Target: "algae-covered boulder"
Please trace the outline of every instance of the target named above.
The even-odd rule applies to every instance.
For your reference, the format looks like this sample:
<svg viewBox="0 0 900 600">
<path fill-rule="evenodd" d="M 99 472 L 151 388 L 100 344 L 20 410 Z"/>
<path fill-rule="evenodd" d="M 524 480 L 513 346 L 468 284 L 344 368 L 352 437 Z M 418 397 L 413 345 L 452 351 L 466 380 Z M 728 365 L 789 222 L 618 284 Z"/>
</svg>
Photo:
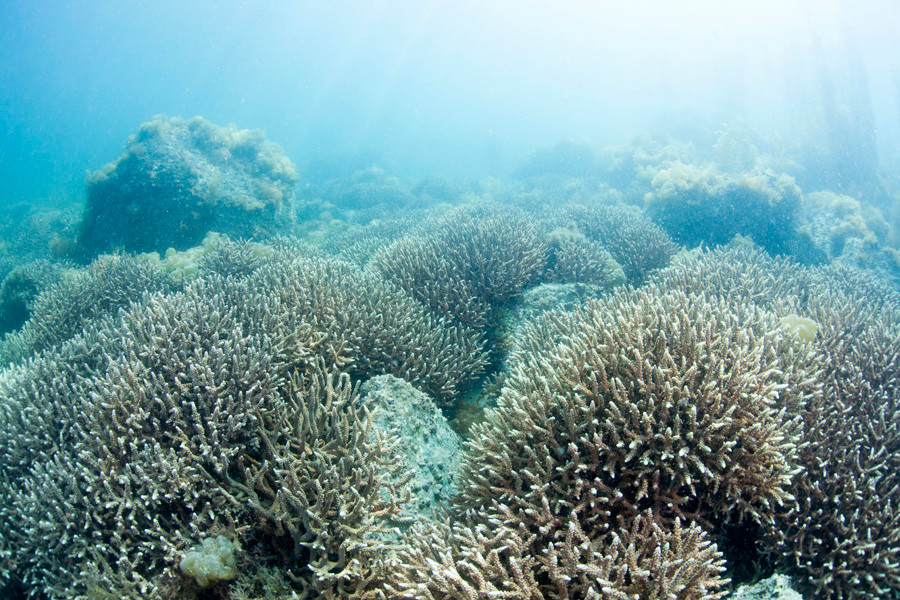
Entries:
<svg viewBox="0 0 900 600">
<path fill-rule="evenodd" d="M 646 213 L 664 228 L 676 241 L 689 246 L 726 244 L 736 235 L 747 236 L 772 254 L 792 254 L 804 247 L 805 240 L 799 239 L 796 230 L 798 209 L 800 205 L 802 193 L 791 176 L 764 171 L 732 175 L 722 173 L 713 167 L 688 164 L 677 161 L 658 170 L 651 180 L 652 191 L 645 196 Z"/>
<path fill-rule="evenodd" d="M 81 252 L 87 258 L 113 250 L 140 252 L 164 252 L 170 247 L 181 250 L 200 244 L 207 232 L 213 230 L 236 237 L 260 237 L 270 233 L 287 220 L 294 186 L 298 179 L 295 167 L 279 145 L 267 140 L 261 131 L 237 129 L 234 125 L 220 127 L 200 117 L 186 119 L 157 116 L 142 126 L 128 142 L 122 156 L 88 176 L 86 182 L 86 206 L 79 239 Z"/>
</svg>

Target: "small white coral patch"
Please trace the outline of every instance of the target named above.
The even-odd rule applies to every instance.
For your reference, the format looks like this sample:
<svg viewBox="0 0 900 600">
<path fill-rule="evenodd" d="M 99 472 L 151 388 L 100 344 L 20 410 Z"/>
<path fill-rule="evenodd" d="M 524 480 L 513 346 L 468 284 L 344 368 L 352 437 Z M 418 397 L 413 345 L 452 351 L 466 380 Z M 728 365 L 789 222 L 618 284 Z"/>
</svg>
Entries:
<svg viewBox="0 0 900 600">
<path fill-rule="evenodd" d="M 814 320 L 801 317 L 795 314 L 790 314 L 780 320 L 779 326 L 790 336 L 801 343 L 807 343 L 813 341 L 816 337 L 818 329 L 818 325 Z"/>
<path fill-rule="evenodd" d="M 179 564 L 180 570 L 185 574 L 194 578 L 200 587 L 206 587 L 219 581 L 232 580 L 236 574 L 235 558 L 234 553 L 237 548 L 236 544 L 224 536 L 220 535 L 214 538 L 207 538 L 203 540 L 201 545 L 186 553 Z"/>
</svg>

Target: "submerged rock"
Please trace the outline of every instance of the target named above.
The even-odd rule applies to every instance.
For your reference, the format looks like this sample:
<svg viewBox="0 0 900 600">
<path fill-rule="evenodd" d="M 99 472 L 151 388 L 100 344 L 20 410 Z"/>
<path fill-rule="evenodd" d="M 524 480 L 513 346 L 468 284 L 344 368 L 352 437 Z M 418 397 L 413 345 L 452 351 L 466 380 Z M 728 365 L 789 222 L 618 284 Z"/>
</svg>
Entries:
<svg viewBox="0 0 900 600">
<path fill-rule="evenodd" d="M 615 281 L 611 286 L 602 286 L 591 284 L 576 283 L 558 284 L 544 284 L 527 289 L 523 292 L 521 301 L 514 312 L 514 316 L 516 325 L 529 320 L 533 320 L 549 310 L 572 310 L 584 304 L 590 299 L 600 298 L 608 294 L 611 288 L 622 283 L 624 279 Z"/>
<path fill-rule="evenodd" d="M 722 173 L 714 167 L 674 161 L 657 170 L 651 181 L 652 191 L 645 196 L 646 214 L 663 227 L 678 242 L 690 247 L 726 244 L 737 234 L 749 237 L 771 254 L 793 254 L 809 242 L 797 232 L 798 212 L 802 202 L 802 191 L 791 176 L 763 169 L 741 174 Z"/>
<path fill-rule="evenodd" d="M 371 410 L 376 410 L 375 427 L 392 433 L 392 437 L 399 437 L 399 443 L 395 452 L 403 464 L 403 472 L 411 474 L 410 488 L 412 497 L 406 517 L 419 515 L 429 517 L 436 508 L 447 503 L 456 490 L 456 481 L 462 449 L 460 437 L 453 431 L 435 403 L 430 397 L 404 380 L 391 375 L 373 377 L 361 386 L 360 401 Z"/>
<path fill-rule="evenodd" d="M 740 587 L 730 596 L 731 600 L 803 600 L 802 596 L 792 588 L 789 578 L 777 574 L 755 584 L 742 586 Z"/>
<path fill-rule="evenodd" d="M 267 140 L 261 131 L 238 129 L 234 126 L 220 127 L 200 117 L 185 119 L 158 116 L 147 123 L 129 140 L 121 157 L 88 176 L 86 182 L 87 201 L 79 238 L 81 254 L 86 258 L 114 250 L 163 253 L 170 247 L 181 250 L 198 245 L 209 231 L 214 230 L 238 238 L 265 236 L 287 220 L 289 205 L 298 176 L 295 168 L 280 146 Z"/>
</svg>

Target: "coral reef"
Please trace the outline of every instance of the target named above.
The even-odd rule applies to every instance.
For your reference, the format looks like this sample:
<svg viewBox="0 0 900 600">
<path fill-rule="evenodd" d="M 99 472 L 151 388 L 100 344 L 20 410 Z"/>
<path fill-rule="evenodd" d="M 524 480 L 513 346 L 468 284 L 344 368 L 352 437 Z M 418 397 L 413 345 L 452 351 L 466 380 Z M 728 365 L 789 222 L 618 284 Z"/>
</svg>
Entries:
<svg viewBox="0 0 900 600">
<path fill-rule="evenodd" d="M 452 525 L 426 525 L 410 532 L 386 587 L 393 597 L 414 600 L 521 598 L 525 600 L 558 600 L 574 598 L 597 598 L 713 600 L 725 596 L 722 558 L 698 526 L 684 527 L 678 520 L 670 530 L 656 522 L 650 513 L 642 513 L 629 527 L 612 533 L 606 541 L 591 539 L 574 520 L 567 524 L 565 536 L 548 542 L 542 532 L 533 533 L 524 527 L 514 528 L 498 520 L 487 525 L 458 524 Z"/>
<path fill-rule="evenodd" d="M 323 250 L 344 260 L 364 267 L 378 251 L 386 247 L 398 239 L 407 235 L 412 231 L 424 220 L 436 216 L 433 211 L 409 211 L 389 219 L 374 219 L 363 226 L 352 226 L 339 234 L 330 236 L 321 246 Z"/>
<path fill-rule="evenodd" d="M 779 519 L 780 525 L 775 531 L 773 549 L 784 557 L 785 567 L 796 573 L 799 583 L 817 598 L 834 599 L 881 598 L 895 595 L 900 584 L 900 516 L 895 508 L 900 504 L 900 384 L 895 376 L 900 370 L 900 295 L 873 280 L 850 290 L 841 290 L 835 279 L 846 275 L 832 268 L 814 274 L 817 283 L 805 309 L 821 327 L 817 336 L 826 358 L 823 395 L 802 407 L 805 426 L 800 462 L 804 469 L 794 486 L 797 503 Z"/>
<path fill-rule="evenodd" d="M 550 527 L 563 515 L 574 512 L 599 535 L 619 518 L 632 518 L 648 507 L 660 518 L 678 518 L 707 523 L 749 519 L 761 522 L 771 520 L 775 506 L 793 500 L 789 487 L 797 468 L 800 421 L 782 408 L 801 404 L 817 390 L 812 382 L 795 381 L 794 371 L 812 370 L 813 354 L 794 350 L 781 338 L 776 318 L 746 304 L 738 312 L 716 297 L 664 292 L 653 289 L 615 293 L 610 299 L 570 312 L 547 313 L 521 333 L 498 405 L 483 425 L 476 425 L 461 479 L 463 507 L 477 508 L 501 501 L 506 512 L 526 514 L 539 527 Z"/>
<path fill-rule="evenodd" d="M 300 598 L 338 597 L 343 598 L 364 598 L 380 585 L 384 572 L 385 540 L 390 519 L 400 513 L 396 499 L 405 500 L 407 495 L 392 482 L 397 482 L 398 459 L 393 454 L 393 442 L 380 435 L 373 439 L 371 414 L 359 408 L 349 376 L 323 378 L 315 373 L 308 384 L 310 393 L 290 395 L 285 409 L 266 415 L 261 424 L 264 433 L 262 459 L 244 465 L 241 482 L 234 485 L 246 499 L 261 527 L 272 536 L 275 553 L 281 556 L 290 578 L 300 586 Z"/>
<path fill-rule="evenodd" d="M 209 230 L 236 236 L 267 236 L 288 218 L 293 188 L 298 178 L 295 168 L 277 144 L 266 140 L 262 132 L 217 126 L 199 117 L 186 120 L 159 115 L 141 126 L 137 134 L 130 139 L 121 157 L 88 176 L 86 183 L 87 200 L 78 241 L 82 255 L 87 258 L 114 250 L 141 252 L 163 252 L 170 247 L 181 250 L 198 245 Z"/>
<path fill-rule="evenodd" d="M 635 208 L 621 205 L 583 204 L 567 206 L 555 219 L 569 229 L 579 232 L 588 240 L 597 242 L 610 253 L 623 270 L 627 281 L 633 285 L 638 285 L 644 281 L 651 272 L 665 266 L 679 249 L 664 230 L 651 222 Z"/>
<path fill-rule="evenodd" d="M 0 497 L 0 568 L 7 588 L 21 584 L 30 594 L 62 599 L 103 590 L 123 597 L 192 598 L 199 587 L 177 569 L 184 555 L 204 538 L 223 535 L 240 546 L 235 585 L 254 590 L 264 568 L 278 564 L 290 574 L 291 587 L 304 598 L 373 586 L 388 528 L 397 521 L 408 476 L 395 476 L 399 464 L 395 444 L 356 400 L 352 379 L 392 372 L 446 397 L 479 372 L 485 360 L 474 332 L 446 324 L 400 290 L 377 277 L 290 240 L 276 240 L 272 246 L 222 240 L 199 261 L 197 276 L 179 291 L 168 291 L 167 276 L 143 258 L 108 255 L 70 278 L 32 319 L 34 332 L 21 346 L 23 360 L 0 374 L 0 481 L 5 482 Z M 154 292 L 149 280 L 163 287 Z"/>
<path fill-rule="evenodd" d="M 167 249 L 163 257 L 157 252 L 139 254 L 138 257 L 146 260 L 153 266 L 167 274 L 172 284 L 179 285 L 196 277 L 199 272 L 199 262 L 219 245 L 220 241 L 228 239 L 217 232 L 209 232 L 199 245 L 179 252 L 172 248 Z"/>
<path fill-rule="evenodd" d="M 788 160 L 750 130 L 675 123 L 620 150 L 597 152 L 585 143 L 565 143 L 525 158 L 512 182 L 402 181 L 362 158 L 304 186 L 296 222 L 285 232 L 296 174 L 280 149 L 255 132 L 160 117 L 142 127 L 119 160 L 89 178 L 81 258 L 127 243 L 148 253 L 101 255 L 83 269 L 13 251 L 0 262 L 0 296 L 20 325 L 0 348 L 0 495 L 0 596 L 23 600 L 118 598 L 181 599 L 482 600 L 715 600 L 735 591 L 788 595 L 782 574 L 809 597 L 837 600 L 896 597 L 900 585 L 900 293 L 885 279 L 895 234 L 873 204 L 822 191 L 801 199 Z"/>
<path fill-rule="evenodd" d="M 141 298 L 143 294 L 168 290 L 170 285 L 161 271 L 141 259 L 126 255 L 104 255 L 84 269 L 68 271 L 53 285 L 42 291 L 34 301 L 30 316 L 21 329 L 5 336 L 0 347 L 0 363 L 5 364 L 52 347 L 72 337 L 94 321 L 113 315 L 120 309 Z"/>
<path fill-rule="evenodd" d="M 805 221 L 804 229 L 809 231 L 812 241 L 828 258 L 831 262 L 864 268 L 879 272 L 897 281 L 900 276 L 900 257 L 896 249 L 896 234 L 879 209 L 849 196 L 827 192 L 816 192 L 804 196 L 802 215 Z"/>
<path fill-rule="evenodd" d="M 268 263 L 254 272 L 248 284 L 269 298 L 273 306 L 271 312 L 283 327 L 312 327 L 319 337 L 315 350 L 330 364 L 337 364 L 358 377 L 387 373 L 402 377 L 441 399 L 449 399 L 466 382 L 478 376 L 486 361 L 480 338 L 475 331 L 432 314 L 403 291 L 389 284 L 376 274 L 337 260 L 288 252 L 278 252 Z"/>
<path fill-rule="evenodd" d="M 894 375 L 900 367 L 900 295 L 892 285 L 860 270 L 840 265 L 808 269 L 744 246 L 735 246 L 683 257 L 656 278 L 669 288 L 716 293 L 729 303 L 750 302 L 783 318 L 799 315 L 816 324 L 816 332 L 799 346 L 821 355 L 819 373 L 807 373 L 817 379 L 822 390 L 802 403 L 791 402 L 786 406 L 801 417 L 803 425 L 796 455 L 797 473 L 790 486 L 794 500 L 775 511 L 773 525 L 765 529 L 765 544 L 772 558 L 793 578 L 799 588 L 817 598 L 842 599 L 880 598 L 893 596 L 900 587 L 898 560 L 900 527 L 894 507 L 900 504 L 897 461 L 900 454 L 898 415 L 900 388 Z"/>
<path fill-rule="evenodd" d="M 2 318 L 0 322 L 0 334 L 5 334 L 20 328 L 29 318 L 34 308 L 34 304 L 40 292 L 58 282 L 62 275 L 63 266 L 45 259 L 41 259 L 23 264 L 14 268 L 4 277 L 0 286 L 0 314 Z"/>
<path fill-rule="evenodd" d="M 3 510 L 8 536 L 16 542 L 16 574 L 29 586 L 52 597 L 66 597 L 94 586 L 112 588 L 130 587 L 149 596 L 161 587 L 181 549 L 196 543 L 196 535 L 230 525 L 244 509 L 229 501 L 220 487 L 226 473 L 248 440 L 259 411 L 275 401 L 286 363 L 275 341 L 255 331 L 244 335 L 236 312 L 199 283 L 180 294 L 153 296 L 145 303 L 69 341 L 59 349 L 22 364 L 4 386 L 3 441 L 4 475 L 10 475 L 10 467 L 20 469 Z M 58 449 L 45 451 L 58 440 L 64 443 Z"/>
<path fill-rule="evenodd" d="M 801 406 L 818 393 L 817 354 L 808 346 L 795 347 L 779 328 L 777 315 L 746 303 L 736 306 L 711 294 L 687 294 L 650 285 L 639 290 L 627 289 L 570 311 L 551 311 L 522 326 L 502 384 L 500 398 L 483 423 L 475 423 L 464 457 L 453 522 L 410 530 L 389 589 L 402 598 L 488 598 L 502 596 L 529 598 L 717 598 L 725 595 L 724 563 L 718 545 L 726 538 L 727 525 L 744 522 L 771 524 L 777 510 L 794 502 L 791 485 L 797 475 L 802 427 L 799 417 L 786 408 Z"/>
<path fill-rule="evenodd" d="M 598 242 L 589 240 L 579 233 L 566 229 L 557 229 L 551 232 L 549 243 L 550 249 L 545 273 L 542 279 L 548 283 L 581 283 L 610 288 L 625 283 L 626 278 L 625 273 L 609 252 Z"/>
<path fill-rule="evenodd" d="M 366 168 L 355 171 L 346 179 L 329 180 L 315 190 L 316 194 L 331 205 L 344 210 L 370 209 L 381 206 L 394 210 L 413 207 L 418 203 L 418 197 L 395 176 L 391 176 L 380 166 L 372 165 Z"/>
<path fill-rule="evenodd" d="M 436 312 L 475 328 L 484 328 L 490 325 L 494 308 L 519 296 L 526 285 L 540 276 L 546 260 L 547 250 L 537 224 L 524 212 L 496 205 L 485 204 L 456 209 L 426 225 L 419 231 L 398 240 L 373 256 L 368 267 L 409 292 Z"/>
<path fill-rule="evenodd" d="M 430 206 L 438 203 L 451 204 L 458 202 L 466 188 L 459 182 L 439 177 L 425 177 L 417 182 L 412 188 L 411 192 L 420 199 L 419 206 Z"/>
<path fill-rule="evenodd" d="M 769 311 L 775 309 L 788 299 L 795 298 L 801 303 L 805 302 L 811 293 L 809 271 L 797 263 L 785 257 L 772 257 L 751 244 L 733 242 L 714 250 L 698 249 L 678 255 L 672 262 L 671 266 L 654 274 L 652 281 L 664 289 L 677 289 L 689 294 L 700 293 L 714 294 L 731 303 L 750 302 Z"/>
<path fill-rule="evenodd" d="M 217 236 L 212 244 L 206 245 L 196 264 L 198 272 L 208 276 L 213 274 L 225 277 L 244 277 L 248 276 L 265 263 L 276 252 L 272 245 L 251 242 L 234 242 L 223 236 Z M 280 240 L 276 239 L 274 243 L 281 246 Z"/>
<path fill-rule="evenodd" d="M 201 537 L 225 535 L 236 540 L 262 564 L 282 561 L 309 595 L 362 584 L 371 563 L 360 559 L 384 543 L 375 540 L 383 516 L 396 512 L 385 473 L 390 473 L 393 459 L 384 437 L 370 438 L 371 416 L 357 409 L 349 376 L 330 373 L 312 353 L 317 337 L 308 328 L 288 345 L 268 318 L 268 302 L 243 280 L 199 279 L 180 293 L 154 296 L 118 317 L 4 374 L 2 384 L 2 481 L 2 537 L 14 544 L 2 570 L 29 589 L 52 598 L 69 598 L 96 590 L 150 598 L 193 597 L 192 587 L 176 566 Z M 289 380 L 291 363 L 302 370 Z"/>
</svg>

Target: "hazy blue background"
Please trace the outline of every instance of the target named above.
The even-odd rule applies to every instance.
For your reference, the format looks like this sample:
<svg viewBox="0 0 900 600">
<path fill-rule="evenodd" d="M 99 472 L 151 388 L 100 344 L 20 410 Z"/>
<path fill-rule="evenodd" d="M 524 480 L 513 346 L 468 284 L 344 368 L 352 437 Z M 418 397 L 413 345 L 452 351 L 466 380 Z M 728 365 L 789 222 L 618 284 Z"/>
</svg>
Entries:
<svg viewBox="0 0 900 600">
<path fill-rule="evenodd" d="M 153 115 L 204 116 L 217 123 L 264 129 L 301 168 L 308 160 L 336 153 L 361 153 L 397 175 L 436 174 L 471 176 L 507 173 L 524 152 L 567 138 L 584 138 L 601 145 L 620 143 L 651 126 L 660 114 L 686 109 L 700 115 L 738 117 L 758 128 L 788 136 L 823 137 L 823 90 L 828 90 L 839 109 L 860 115 L 858 124 L 876 139 L 882 164 L 893 165 L 900 154 L 900 41 L 900 4 L 894 0 L 725 2 L 721 1 L 642 2 L 414 1 L 216 2 L 92 0 L 88 1 L 0 0 L 0 202 L 81 199 L 84 174 L 117 157 L 128 136 Z"/>
</svg>

